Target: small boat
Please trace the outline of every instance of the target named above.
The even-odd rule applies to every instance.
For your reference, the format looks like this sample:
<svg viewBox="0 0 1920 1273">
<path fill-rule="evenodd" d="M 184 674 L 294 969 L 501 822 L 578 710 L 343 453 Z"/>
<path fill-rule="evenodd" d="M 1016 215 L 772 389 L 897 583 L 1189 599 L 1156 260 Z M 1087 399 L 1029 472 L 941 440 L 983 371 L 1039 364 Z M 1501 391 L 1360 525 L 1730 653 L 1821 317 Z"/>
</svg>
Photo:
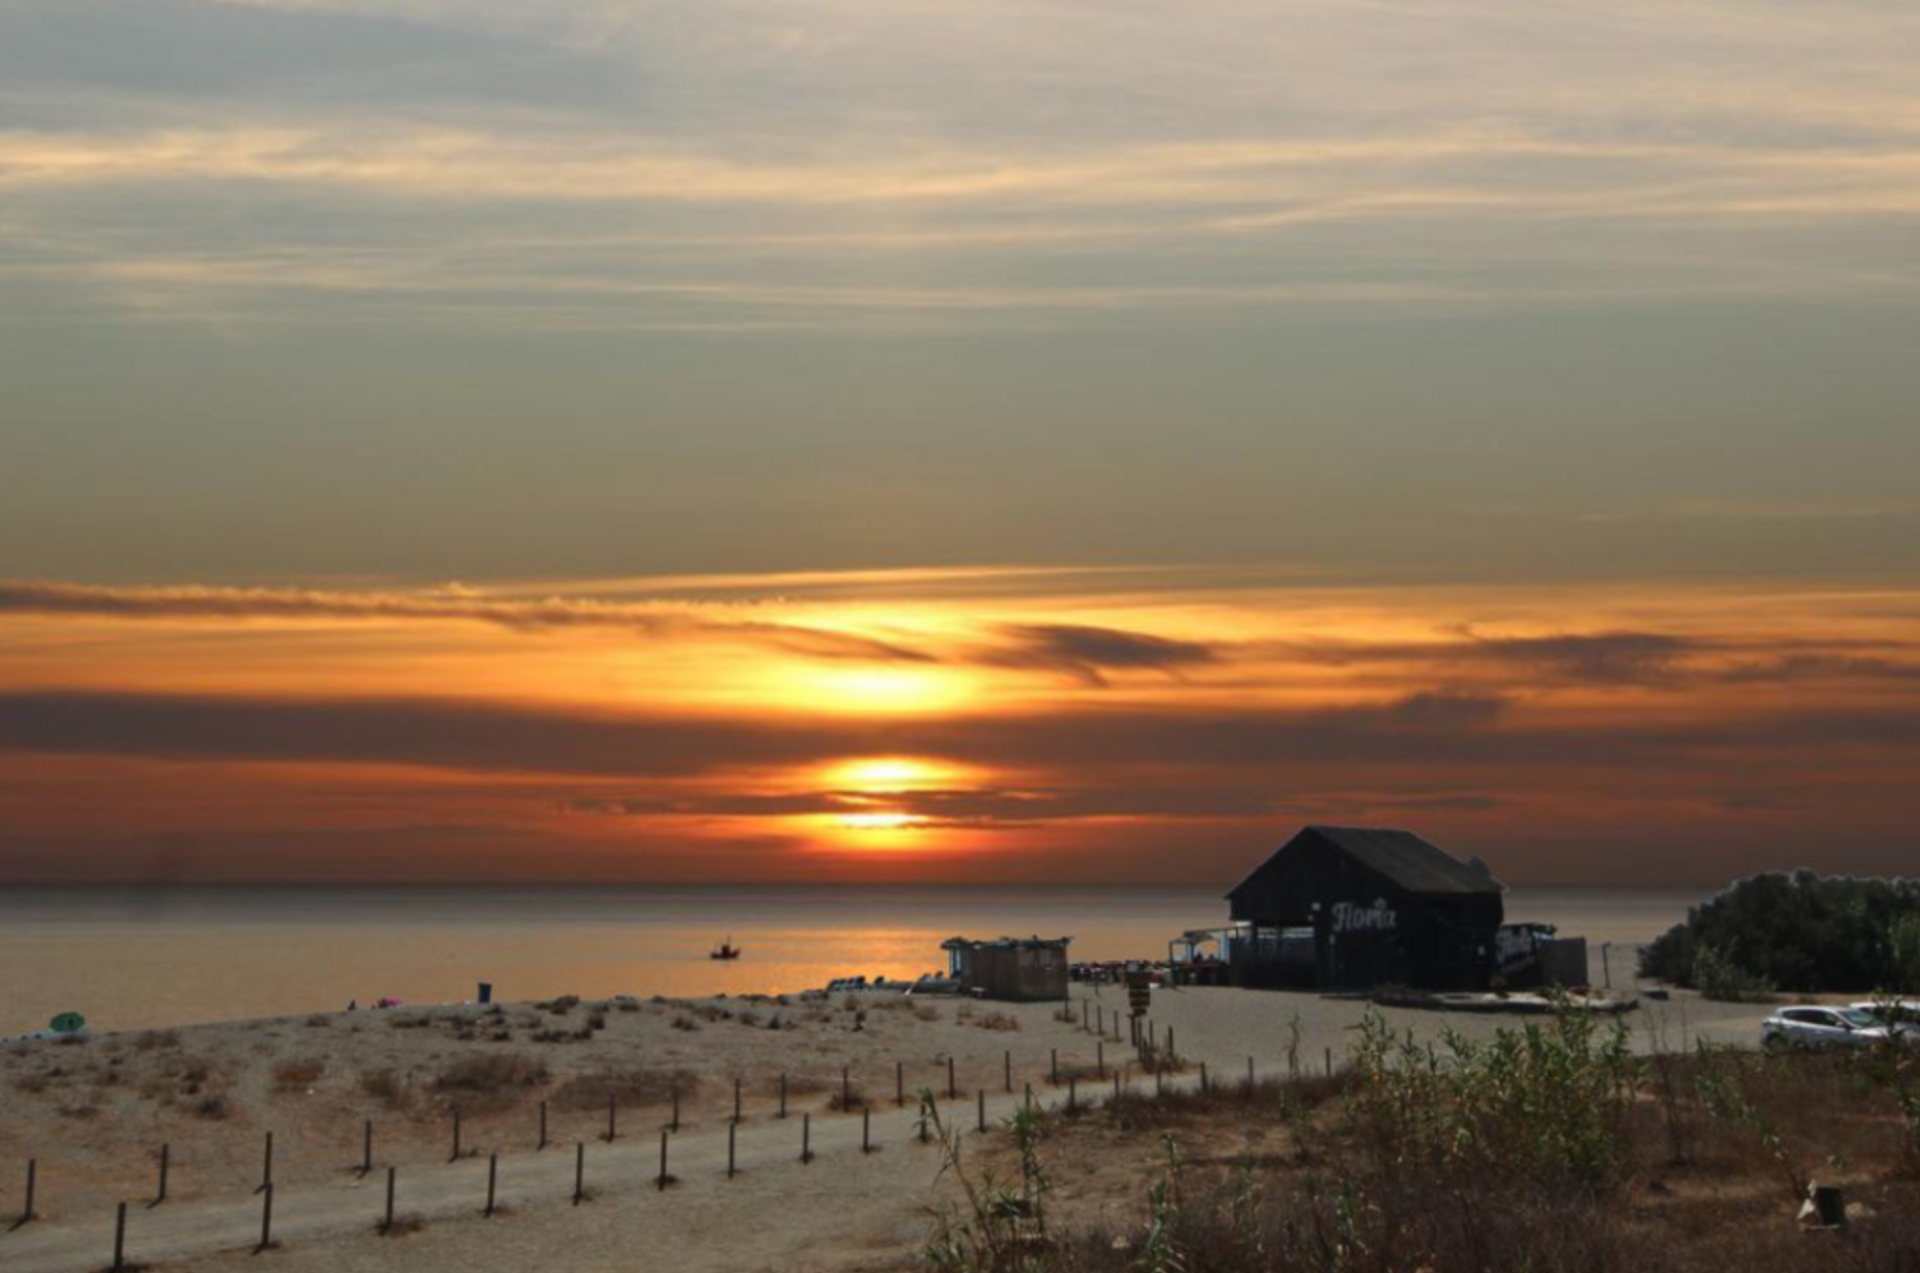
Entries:
<svg viewBox="0 0 1920 1273">
<path fill-rule="evenodd" d="M 716 960 L 734 960 L 739 958 L 742 952 L 739 948 L 732 945 L 730 937 L 725 940 L 710 954 L 710 958 Z"/>
</svg>

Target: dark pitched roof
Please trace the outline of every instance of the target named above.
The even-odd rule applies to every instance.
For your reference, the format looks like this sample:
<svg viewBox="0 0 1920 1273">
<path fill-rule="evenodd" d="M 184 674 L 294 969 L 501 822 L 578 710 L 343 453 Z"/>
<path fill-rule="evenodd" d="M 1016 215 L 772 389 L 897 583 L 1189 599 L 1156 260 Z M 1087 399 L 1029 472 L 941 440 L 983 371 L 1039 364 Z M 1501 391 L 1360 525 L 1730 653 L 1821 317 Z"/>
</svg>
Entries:
<svg viewBox="0 0 1920 1273">
<path fill-rule="evenodd" d="M 1413 832 L 1398 829 L 1308 825 L 1287 844 L 1309 835 L 1326 840 L 1376 873 L 1412 893 L 1439 894 L 1501 893 L 1505 886 L 1477 859 L 1472 863 L 1463 862 Z"/>
</svg>

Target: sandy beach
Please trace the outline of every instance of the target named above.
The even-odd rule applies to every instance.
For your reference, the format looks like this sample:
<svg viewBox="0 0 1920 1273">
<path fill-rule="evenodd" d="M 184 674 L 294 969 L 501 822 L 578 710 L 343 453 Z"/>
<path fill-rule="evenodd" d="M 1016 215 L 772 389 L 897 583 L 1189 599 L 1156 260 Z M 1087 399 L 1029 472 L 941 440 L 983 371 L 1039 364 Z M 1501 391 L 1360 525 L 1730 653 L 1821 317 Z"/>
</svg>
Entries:
<svg viewBox="0 0 1920 1273">
<path fill-rule="evenodd" d="M 0 1124 L 0 1218 L 21 1214 L 27 1159 L 37 1160 L 36 1221 L 0 1235 L 0 1260 L 23 1273 L 97 1270 L 110 1261 L 117 1203 L 129 1202 L 126 1258 L 152 1268 L 217 1268 L 249 1257 L 260 1232 L 266 1133 L 273 1132 L 275 1264 L 308 1269 L 410 1268 L 521 1267 L 557 1251 L 572 1269 L 632 1268 L 638 1252 L 689 1269 L 857 1269 L 910 1267 L 944 1196 L 938 1149 L 917 1142 L 918 1092 L 931 1090 L 945 1114 L 972 1134 L 983 1102 L 990 1127 L 1010 1113 L 1030 1082 L 1039 1102 L 1064 1102 L 1068 1088 L 1051 1084 L 1054 1058 L 1081 1095 L 1112 1090 L 1094 1071 L 1104 1060 L 1133 1092 L 1152 1090 L 1122 1042 L 1098 1041 L 1080 1022 L 1125 1011 L 1118 989 L 1075 986 L 1072 1008 L 873 996 L 585 1002 L 347 1012 L 9 1045 L 0 1054 L 5 1114 Z M 1169 1082 L 1195 1084 L 1201 1062 L 1217 1077 L 1339 1066 L 1366 1004 L 1305 994 L 1191 989 L 1154 992 L 1151 1023 L 1189 1065 Z M 1626 1016 L 1638 1048 L 1681 1047 L 1697 1038 L 1751 1044 L 1765 1010 L 1677 996 Z M 1425 1038 L 1449 1028 L 1480 1038 L 1509 1018 L 1387 1009 L 1386 1019 Z M 379 1236 L 388 1167 L 394 1167 L 402 1234 Z M 670 1188 L 657 1188 L 662 1132 L 679 1091 L 680 1129 L 668 1135 Z M 483 1219 L 490 1154 L 498 1154 L 497 1216 Z M 585 1145 L 587 1202 L 572 1204 L 578 1145 Z M 169 1146 L 168 1200 L 155 1207 L 161 1145 Z M 735 1176 L 726 1173 L 736 1079 L 743 1117 L 734 1132 Z M 361 1175 L 366 1122 L 374 1124 L 373 1173 Z M 537 1149 L 541 1103 L 547 1107 L 549 1147 Z M 453 1160 L 454 1110 L 460 1110 L 460 1159 Z M 606 1142 L 609 1096 L 615 1106 L 615 1139 Z M 816 1159 L 800 1162 L 804 1134 Z M 778 1116 L 783 1073 L 789 1107 Z"/>
</svg>

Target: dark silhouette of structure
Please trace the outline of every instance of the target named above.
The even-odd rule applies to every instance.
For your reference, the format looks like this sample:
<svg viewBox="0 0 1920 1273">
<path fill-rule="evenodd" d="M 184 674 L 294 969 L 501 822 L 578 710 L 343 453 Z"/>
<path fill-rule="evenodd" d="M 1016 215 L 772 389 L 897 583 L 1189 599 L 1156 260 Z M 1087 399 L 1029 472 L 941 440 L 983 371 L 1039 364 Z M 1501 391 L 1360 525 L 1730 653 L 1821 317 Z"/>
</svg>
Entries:
<svg viewBox="0 0 1920 1273">
<path fill-rule="evenodd" d="M 1313 825 L 1305 827 L 1228 893 L 1234 927 L 1227 954 L 1231 981 L 1238 986 L 1365 990 L 1386 985 L 1438 990 L 1486 989 L 1494 972 L 1497 934 L 1502 927 L 1504 886 L 1478 858 L 1463 862 L 1418 835 L 1404 830 Z"/>
</svg>

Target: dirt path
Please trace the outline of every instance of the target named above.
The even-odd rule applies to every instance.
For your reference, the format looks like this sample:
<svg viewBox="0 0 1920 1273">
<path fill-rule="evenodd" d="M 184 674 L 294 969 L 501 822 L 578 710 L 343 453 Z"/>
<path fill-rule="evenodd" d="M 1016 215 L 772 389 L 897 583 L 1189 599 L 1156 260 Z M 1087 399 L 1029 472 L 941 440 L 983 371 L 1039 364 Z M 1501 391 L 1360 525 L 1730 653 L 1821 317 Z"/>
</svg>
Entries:
<svg viewBox="0 0 1920 1273">
<path fill-rule="evenodd" d="M 505 1214 L 482 1219 L 489 1164 L 484 1156 L 434 1163 L 408 1162 L 398 1170 L 396 1213 L 408 1232 L 383 1238 L 376 1231 L 385 1209 L 385 1166 L 364 1179 L 349 1170 L 290 1180 L 275 1189 L 272 1251 L 257 1258 L 263 1199 L 235 1189 L 129 1210 L 126 1241 L 128 1263 L 161 1268 L 387 1269 L 398 1259 L 421 1273 L 549 1266 L 588 1273 L 646 1265 L 734 1273 L 759 1269 L 860 1270 L 909 1266 L 944 1196 L 939 1146 L 919 1142 L 916 1100 L 897 1108 L 888 1094 L 871 1113 L 872 1152 L 863 1152 L 860 1115 L 814 1112 L 809 1124 L 798 1111 L 783 1120 L 753 1109 L 735 1131 L 735 1175 L 729 1178 L 727 1122 L 710 1112 L 668 1137 L 671 1187 L 658 1190 L 660 1132 L 635 1116 L 615 1143 L 585 1143 L 586 1202 L 574 1206 L 575 1143 L 500 1154 L 497 1201 Z M 1306 995 L 1188 990 L 1154 993 L 1151 1020 L 1163 1043 L 1170 1027 L 1182 1058 L 1206 1062 L 1213 1081 L 1236 1081 L 1249 1071 L 1265 1076 L 1342 1064 L 1364 1005 Z M 0 1264 L 10 1273 L 89 1273 L 109 1266 L 113 1248 L 114 1209 L 90 1202 L 84 1212 L 47 1207 L 44 1218 L 0 1236 Z M 1749 1042 L 1757 1010 L 1691 1002 L 1651 1006 L 1628 1019 L 1639 1048 L 1679 1045 L 1682 1020 L 1689 1036 Z M 1124 1041 L 1099 1042 L 1075 1025 L 1054 1022 L 1055 1035 L 1030 1041 L 1013 1086 L 1034 1080 L 1036 1102 L 1058 1107 L 1069 1089 L 1048 1085 L 1045 1059 L 1035 1067 L 1033 1044 L 1057 1045 L 1063 1067 L 1125 1066 L 1132 1052 Z M 1429 1036 L 1446 1026 L 1483 1037 L 1512 1019 L 1389 1011 L 1389 1022 Z M 963 1130 L 963 1143 L 978 1134 L 979 1098 L 963 1091 L 955 1102 L 940 1094 L 939 1108 Z M 991 1136 L 1025 1096 L 998 1076 L 984 1109 Z M 1123 991 L 1075 991 L 1095 1020 L 1125 1011 Z M 1080 1080 L 1076 1098 L 1091 1102 L 1111 1095 L 1110 1081 Z M 1150 1094 L 1152 1078 L 1133 1070 L 1126 1091 Z M 810 1128 L 811 1163 L 800 1161 L 804 1126 Z M 1167 1084 L 1197 1085 L 1197 1066 Z"/>
</svg>

